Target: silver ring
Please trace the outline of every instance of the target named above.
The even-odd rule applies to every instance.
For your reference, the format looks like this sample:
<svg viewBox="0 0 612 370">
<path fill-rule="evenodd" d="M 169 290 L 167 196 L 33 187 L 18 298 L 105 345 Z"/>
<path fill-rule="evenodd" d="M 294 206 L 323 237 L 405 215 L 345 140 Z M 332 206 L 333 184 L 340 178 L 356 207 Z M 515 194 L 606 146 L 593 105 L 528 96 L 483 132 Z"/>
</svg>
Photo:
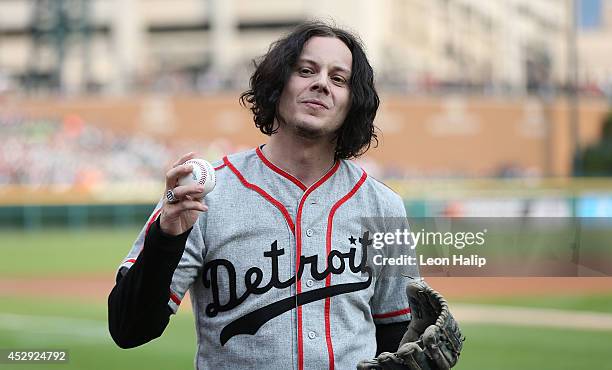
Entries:
<svg viewBox="0 0 612 370">
<path fill-rule="evenodd" d="M 166 195 L 167 202 L 171 204 L 177 203 L 179 201 L 178 199 L 175 195 L 173 191 L 173 190 L 169 189 L 171 190 L 167 190 Z"/>
</svg>

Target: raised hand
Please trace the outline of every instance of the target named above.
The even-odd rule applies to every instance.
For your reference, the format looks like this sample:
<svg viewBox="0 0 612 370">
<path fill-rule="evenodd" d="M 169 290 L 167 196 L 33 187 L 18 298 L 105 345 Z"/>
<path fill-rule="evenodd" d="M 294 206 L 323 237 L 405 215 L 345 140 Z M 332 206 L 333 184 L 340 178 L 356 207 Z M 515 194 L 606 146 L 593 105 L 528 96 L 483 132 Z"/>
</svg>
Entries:
<svg viewBox="0 0 612 370">
<path fill-rule="evenodd" d="M 160 219 L 160 227 L 163 232 L 170 235 L 178 235 L 183 233 L 194 225 L 200 213 L 209 210 L 201 197 L 205 186 L 197 184 L 178 186 L 178 180 L 182 177 L 191 173 L 193 169 L 191 165 L 182 163 L 197 156 L 194 152 L 190 152 L 181 157 L 166 174 L 166 186 Z"/>
</svg>

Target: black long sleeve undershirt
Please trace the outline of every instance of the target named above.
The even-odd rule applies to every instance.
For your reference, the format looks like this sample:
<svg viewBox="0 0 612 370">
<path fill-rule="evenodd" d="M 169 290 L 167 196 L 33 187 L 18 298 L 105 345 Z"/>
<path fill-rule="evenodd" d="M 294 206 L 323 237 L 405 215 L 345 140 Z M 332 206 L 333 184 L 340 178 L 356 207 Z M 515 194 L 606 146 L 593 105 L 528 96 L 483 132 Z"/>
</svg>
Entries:
<svg viewBox="0 0 612 370">
<path fill-rule="evenodd" d="M 131 268 L 119 271 L 116 284 L 109 295 L 108 306 L 109 331 L 116 344 L 122 348 L 134 348 L 160 336 L 168 325 L 171 311 L 168 305 L 172 277 L 183 253 L 187 239 L 191 229 L 178 236 L 169 236 L 161 231 L 158 218 L 151 226 L 145 238 L 143 250 Z M 384 351 L 395 352 L 409 322 L 397 323 L 376 325 L 377 354 Z"/>
<path fill-rule="evenodd" d="M 133 265 L 130 269 L 119 271 L 116 284 L 109 295 L 108 308 L 109 330 L 114 341 L 120 348 L 134 348 L 160 336 L 168 324 L 171 311 L 168 305 L 172 277 L 183 253 L 188 236 L 191 229 L 178 236 L 169 236 L 161 231 L 158 218 L 151 226 L 145 238 L 143 249 Z"/>
<path fill-rule="evenodd" d="M 396 352 L 398 348 L 400 342 L 403 336 L 406 331 L 409 321 L 400 322 L 388 324 L 376 324 L 376 337 L 377 347 L 376 356 L 382 352 Z"/>
</svg>

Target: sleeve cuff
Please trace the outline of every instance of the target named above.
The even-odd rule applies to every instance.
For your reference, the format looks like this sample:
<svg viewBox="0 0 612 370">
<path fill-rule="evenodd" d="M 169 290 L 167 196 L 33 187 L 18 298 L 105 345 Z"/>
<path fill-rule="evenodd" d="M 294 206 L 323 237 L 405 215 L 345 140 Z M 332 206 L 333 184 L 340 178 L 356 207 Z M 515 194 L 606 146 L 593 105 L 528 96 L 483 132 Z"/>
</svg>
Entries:
<svg viewBox="0 0 612 370">
<path fill-rule="evenodd" d="M 410 307 L 406 307 L 406 308 L 398 310 L 375 314 L 372 315 L 373 319 L 376 324 L 385 324 L 411 320 L 411 311 Z"/>
</svg>

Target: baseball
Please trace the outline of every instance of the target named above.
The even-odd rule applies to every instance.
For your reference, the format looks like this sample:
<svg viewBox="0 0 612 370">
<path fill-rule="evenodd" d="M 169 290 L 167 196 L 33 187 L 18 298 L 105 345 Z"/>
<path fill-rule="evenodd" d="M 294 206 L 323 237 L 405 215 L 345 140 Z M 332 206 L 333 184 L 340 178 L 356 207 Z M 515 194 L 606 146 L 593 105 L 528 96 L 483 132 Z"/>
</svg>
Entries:
<svg viewBox="0 0 612 370">
<path fill-rule="evenodd" d="M 205 160 L 196 158 L 187 161 L 183 164 L 191 164 L 193 168 L 191 173 L 179 179 L 178 184 L 180 186 L 194 184 L 199 184 L 204 186 L 204 190 L 202 193 L 202 198 L 213 190 L 216 184 L 215 171 L 211 164 Z"/>
</svg>

